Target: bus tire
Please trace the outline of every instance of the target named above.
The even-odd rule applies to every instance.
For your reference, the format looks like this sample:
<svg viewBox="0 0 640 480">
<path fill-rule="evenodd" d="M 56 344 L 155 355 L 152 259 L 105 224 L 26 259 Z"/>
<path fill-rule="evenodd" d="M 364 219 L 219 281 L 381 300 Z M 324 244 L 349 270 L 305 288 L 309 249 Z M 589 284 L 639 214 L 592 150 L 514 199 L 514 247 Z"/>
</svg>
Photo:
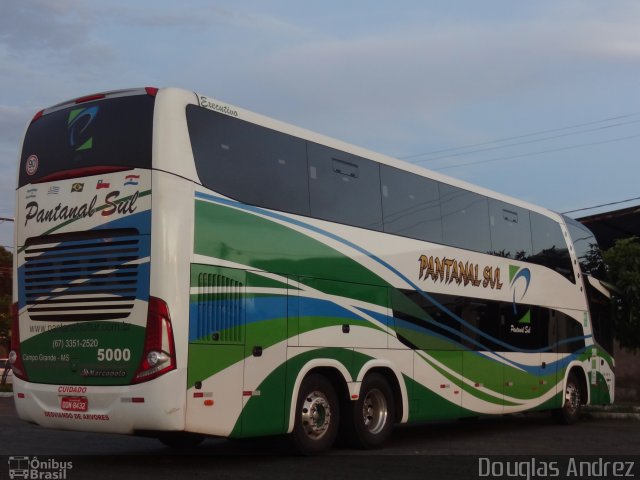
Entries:
<svg viewBox="0 0 640 480">
<path fill-rule="evenodd" d="M 301 383 L 296 403 L 294 428 L 291 435 L 295 447 L 302 455 L 312 455 L 324 452 L 331 448 L 337 436 L 340 419 L 339 402 L 334 387 L 325 376 L 318 374 L 310 374 Z"/>
<path fill-rule="evenodd" d="M 564 392 L 564 402 L 563 407 L 552 411 L 553 418 L 558 424 L 570 425 L 576 423 L 579 419 L 581 415 L 581 408 L 584 401 L 584 396 L 586 392 L 582 392 L 581 384 L 576 373 L 570 371 L 566 384 Z"/>
<path fill-rule="evenodd" d="M 374 372 L 369 374 L 364 378 L 358 400 L 350 402 L 342 427 L 342 434 L 350 445 L 356 448 L 372 449 L 381 447 L 389 438 L 392 432 L 395 420 L 395 407 L 393 393 L 389 384 L 383 375 Z"/>
</svg>

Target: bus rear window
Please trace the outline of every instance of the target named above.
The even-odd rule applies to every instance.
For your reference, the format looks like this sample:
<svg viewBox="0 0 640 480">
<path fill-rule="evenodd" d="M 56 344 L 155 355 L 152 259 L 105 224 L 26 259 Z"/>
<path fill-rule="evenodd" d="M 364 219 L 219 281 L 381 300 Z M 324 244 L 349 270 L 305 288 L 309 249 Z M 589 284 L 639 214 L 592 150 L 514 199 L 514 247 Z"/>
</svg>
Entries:
<svg viewBox="0 0 640 480">
<path fill-rule="evenodd" d="M 33 122 L 28 128 L 22 149 L 19 176 L 19 186 L 44 180 L 54 175 L 75 170 L 85 172 L 97 167 L 151 168 L 151 155 L 154 97 L 147 95 L 134 95 L 113 98 L 75 105 L 46 114 Z"/>
</svg>

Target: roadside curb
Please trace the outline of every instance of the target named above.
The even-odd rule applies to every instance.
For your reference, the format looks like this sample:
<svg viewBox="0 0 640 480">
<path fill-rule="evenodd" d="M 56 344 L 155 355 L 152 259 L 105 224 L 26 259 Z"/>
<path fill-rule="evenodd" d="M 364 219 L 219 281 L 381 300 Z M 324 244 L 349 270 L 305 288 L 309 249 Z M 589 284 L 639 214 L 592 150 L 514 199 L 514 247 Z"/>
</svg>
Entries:
<svg viewBox="0 0 640 480">
<path fill-rule="evenodd" d="M 631 420 L 640 421 L 640 406 L 622 406 L 615 405 L 611 406 L 590 406 L 585 408 L 584 411 L 586 415 L 592 418 L 614 419 L 619 420 Z"/>
</svg>

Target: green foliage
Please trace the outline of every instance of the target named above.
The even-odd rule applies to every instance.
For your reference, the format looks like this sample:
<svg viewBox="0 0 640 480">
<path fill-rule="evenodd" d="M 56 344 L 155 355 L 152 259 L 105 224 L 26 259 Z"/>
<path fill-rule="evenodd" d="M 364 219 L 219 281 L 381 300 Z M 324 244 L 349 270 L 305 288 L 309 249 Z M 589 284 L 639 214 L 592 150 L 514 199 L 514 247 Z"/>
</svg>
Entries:
<svg viewBox="0 0 640 480">
<path fill-rule="evenodd" d="M 617 313 L 615 321 L 616 336 L 622 346 L 634 350 L 640 347 L 640 239 L 633 237 L 618 240 L 615 245 L 604 253 L 604 260 L 607 265 L 609 280 L 617 289 L 619 294 L 614 300 L 617 308 Z"/>
<path fill-rule="evenodd" d="M 10 318 L 10 311 L 12 287 L 11 273 L 12 265 L 12 254 L 0 246 L 0 345 L 8 348 L 9 344 Z"/>
</svg>

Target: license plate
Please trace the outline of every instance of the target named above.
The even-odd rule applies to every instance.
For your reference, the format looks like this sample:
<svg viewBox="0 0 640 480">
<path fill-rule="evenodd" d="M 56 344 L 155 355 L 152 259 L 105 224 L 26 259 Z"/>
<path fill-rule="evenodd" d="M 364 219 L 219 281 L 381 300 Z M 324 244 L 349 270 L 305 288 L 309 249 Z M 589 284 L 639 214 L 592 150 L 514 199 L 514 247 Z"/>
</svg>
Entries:
<svg viewBox="0 0 640 480">
<path fill-rule="evenodd" d="M 88 410 L 88 399 L 85 397 L 63 397 L 61 400 L 61 409 L 66 411 L 85 412 Z"/>
</svg>

